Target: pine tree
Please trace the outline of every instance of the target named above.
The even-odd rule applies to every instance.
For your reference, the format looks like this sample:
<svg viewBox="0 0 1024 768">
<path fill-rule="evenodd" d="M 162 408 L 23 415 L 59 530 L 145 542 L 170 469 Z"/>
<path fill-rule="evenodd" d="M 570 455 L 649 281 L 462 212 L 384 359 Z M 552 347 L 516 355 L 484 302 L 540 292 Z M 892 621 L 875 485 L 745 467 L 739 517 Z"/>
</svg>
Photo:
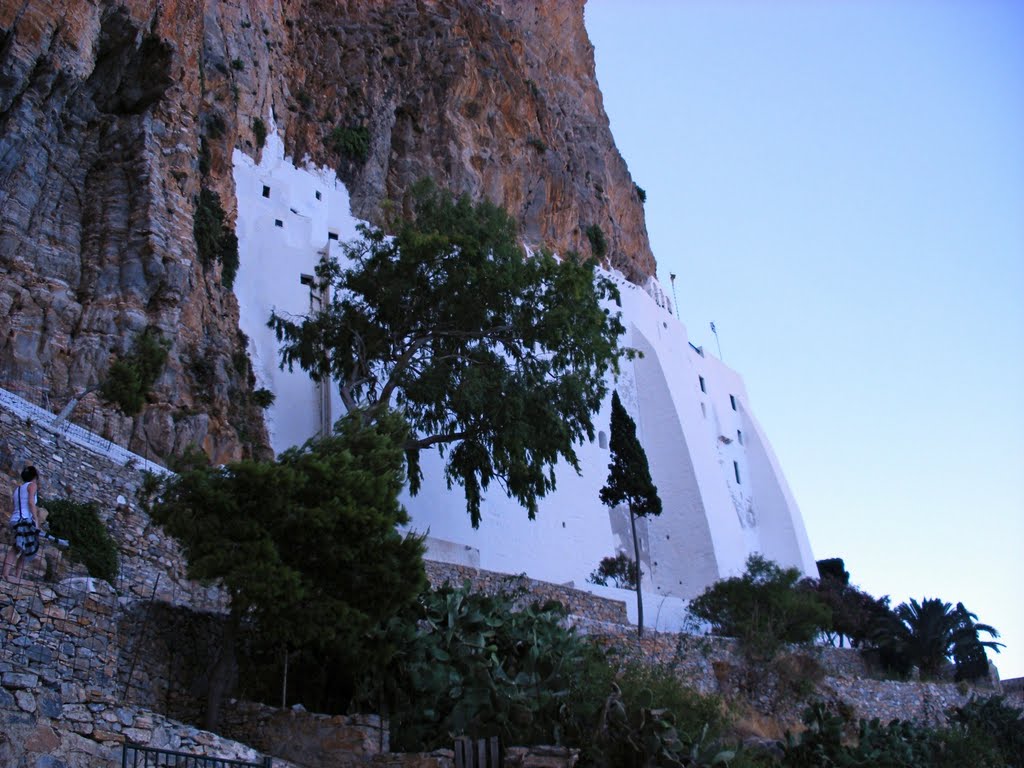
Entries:
<svg viewBox="0 0 1024 768">
<path fill-rule="evenodd" d="M 638 637 L 643 635 L 643 613 L 639 543 L 636 531 L 636 517 L 659 516 L 662 511 L 662 503 L 650 475 L 647 456 L 636 435 L 636 425 L 622 405 L 616 391 L 612 398 L 609 477 L 600 492 L 600 500 L 607 506 L 614 507 L 624 503 L 628 504 L 636 565 L 636 583 L 638 614 Z"/>
</svg>

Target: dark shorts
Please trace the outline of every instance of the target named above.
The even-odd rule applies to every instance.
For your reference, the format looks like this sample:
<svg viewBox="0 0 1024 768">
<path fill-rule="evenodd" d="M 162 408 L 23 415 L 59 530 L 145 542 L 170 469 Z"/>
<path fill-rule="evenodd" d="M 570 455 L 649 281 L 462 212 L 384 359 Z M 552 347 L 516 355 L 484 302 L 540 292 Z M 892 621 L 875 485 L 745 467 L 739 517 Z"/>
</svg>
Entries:
<svg viewBox="0 0 1024 768">
<path fill-rule="evenodd" d="M 14 546 L 22 557 L 29 558 L 33 557 L 38 551 L 39 547 L 39 531 L 32 520 L 22 519 L 17 522 L 9 525 L 9 533 L 13 540 Z"/>
</svg>

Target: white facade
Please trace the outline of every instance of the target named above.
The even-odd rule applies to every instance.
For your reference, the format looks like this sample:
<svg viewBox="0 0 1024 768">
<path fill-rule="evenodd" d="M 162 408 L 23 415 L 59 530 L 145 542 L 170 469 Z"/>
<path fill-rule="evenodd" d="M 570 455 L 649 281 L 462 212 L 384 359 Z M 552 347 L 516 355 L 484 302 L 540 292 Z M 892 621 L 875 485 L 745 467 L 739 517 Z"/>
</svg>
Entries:
<svg viewBox="0 0 1024 768">
<path fill-rule="evenodd" d="M 273 449 L 278 453 L 328 429 L 340 413 L 340 396 L 330 387 L 319 388 L 303 371 L 280 371 L 277 341 L 267 323 L 272 309 L 281 314 L 304 315 L 315 309 L 321 297 L 302 277 L 311 276 L 326 252 L 356 235 L 356 220 L 351 216 L 348 192 L 331 169 L 297 168 L 284 155 L 283 142 L 274 130 L 268 135 L 259 166 L 240 150 L 234 150 L 233 163 L 238 209 L 236 224 L 240 259 L 234 290 L 238 300 L 241 330 L 249 337 L 249 351 L 258 385 L 273 391 L 277 398 L 265 415 Z"/>
<path fill-rule="evenodd" d="M 652 597 L 691 598 L 719 577 L 740 574 L 749 553 L 758 552 L 785 566 L 794 566 L 811 575 L 817 571 L 801 517 L 766 438 L 751 412 L 741 377 L 692 345 L 656 279 L 641 289 L 615 274 L 622 296 L 622 318 L 628 332 L 622 342 L 643 352 L 643 357 L 623 364 L 614 386 L 637 425 L 664 508 L 662 516 L 640 523 L 645 584 Z M 299 278 L 311 273 L 335 234 L 341 241 L 355 236 L 355 221 L 349 213 L 347 192 L 329 169 L 298 169 L 284 156 L 281 141 L 271 134 L 259 165 L 236 151 L 234 175 L 238 197 L 239 272 L 235 287 L 258 381 L 278 395 L 267 419 L 273 447 L 277 452 L 319 433 L 326 415 L 321 391 L 303 374 L 278 371 L 276 342 L 266 324 L 271 308 L 302 315 L 314 307 L 317 300 Z M 603 508 L 597 496 L 607 477 L 610 396 L 593 422 L 600 432 L 594 441 L 577 447 L 582 474 L 564 465 L 557 469 L 557 491 L 540 502 L 536 521 L 494 485 L 486 495 L 480 528 L 472 529 L 460 488 L 447 490 L 439 455 L 423 454 L 424 485 L 418 497 L 403 499 L 413 518 L 413 528 L 428 534 L 429 557 L 586 588 L 586 579 L 604 556 L 633 552 L 627 511 Z M 335 392 L 330 412 L 335 419 L 340 412 Z"/>
</svg>

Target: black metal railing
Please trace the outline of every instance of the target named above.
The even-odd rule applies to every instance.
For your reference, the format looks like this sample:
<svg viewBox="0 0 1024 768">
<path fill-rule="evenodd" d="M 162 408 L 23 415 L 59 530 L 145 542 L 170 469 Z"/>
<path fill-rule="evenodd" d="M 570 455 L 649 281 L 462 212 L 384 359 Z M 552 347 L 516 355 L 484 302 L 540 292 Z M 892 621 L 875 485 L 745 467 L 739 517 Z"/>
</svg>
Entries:
<svg viewBox="0 0 1024 768">
<path fill-rule="evenodd" d="M 123 745 L 122 758 L 122 768 L 272 768 L 272 759 L 268 756 L 257 762 L 192 754 L 148 747 L 127 742 Z"/>
</svg>

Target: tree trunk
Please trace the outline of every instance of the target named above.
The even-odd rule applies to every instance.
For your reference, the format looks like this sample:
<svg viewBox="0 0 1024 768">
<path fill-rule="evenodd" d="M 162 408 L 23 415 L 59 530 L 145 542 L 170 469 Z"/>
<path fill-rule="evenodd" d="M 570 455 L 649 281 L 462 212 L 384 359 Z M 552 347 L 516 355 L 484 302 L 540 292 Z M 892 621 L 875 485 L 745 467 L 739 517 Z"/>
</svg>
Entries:
<svg viewBox="0 0 1024 768">
<path fill-rule="evenodd" d="M 637 604 L 638 612 L 638 637 L 642 637 L 643 631 L 643 608 L 641 587 L 642 579 L 642 570 L 640 566 L 640 552 L 636 529 L 635 521 L 636 517 L 631 507 L 630 512 L 630 518 L 635 557 L 636 579 Z"/>
<path fill-rule="evenodd" d="M 230 687 L 236 668 L 236 640 L 238 632 L 238 618 L 233 613 L 227 621 L 218 657 L 210 676 L 204 725 L 205 729 L 212 732 L 217 732 L 222 704 Z"/>
<path fill-rule="evenodd" d="M 289 661 L 289 651 L 287 647 L 285 647 L 284 652 L 283 674 L 282 687 L 282 699 L 281 708 L 285 709 L 287 706 L 286 702 L 287 698 L 288 673 Z"/>
</svg>

